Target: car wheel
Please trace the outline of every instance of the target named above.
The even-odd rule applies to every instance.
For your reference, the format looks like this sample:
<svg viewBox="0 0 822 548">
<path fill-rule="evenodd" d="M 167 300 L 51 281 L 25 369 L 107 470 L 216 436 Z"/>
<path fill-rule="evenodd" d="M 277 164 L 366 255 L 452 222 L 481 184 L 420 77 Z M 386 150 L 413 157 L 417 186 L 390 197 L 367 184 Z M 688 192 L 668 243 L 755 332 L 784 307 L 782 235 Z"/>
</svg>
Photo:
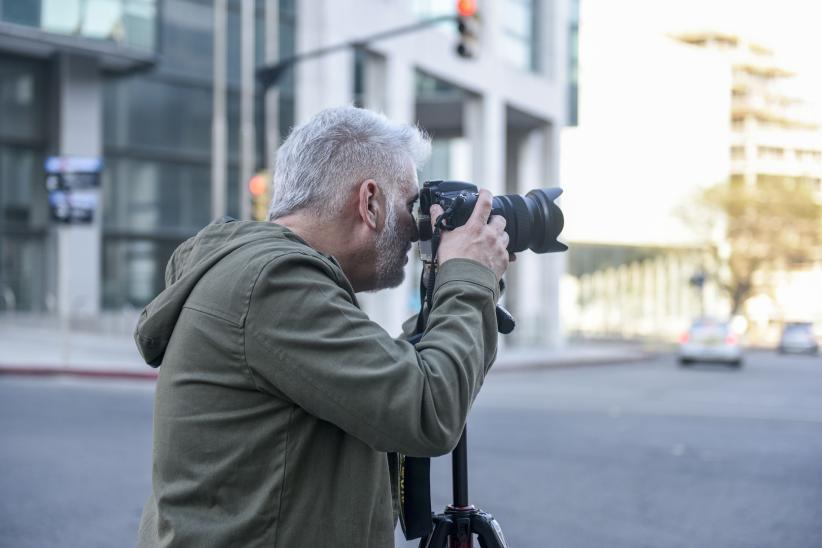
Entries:
<svg viewBox="0 0 822 548">
<path fill-rule="evenodd" d="M 683 367 L 686 367 L 691 365 L 692 361 L 691 359 L 685 358 L 679 358 L 679 365 Z"/>
<path fill-rule="evenodd" d="M 731 362 L 731 366 L 736 369 L 740 369 L 742 367 L 743 363 L 744 362 L 741 359 Z"/>
</svg>

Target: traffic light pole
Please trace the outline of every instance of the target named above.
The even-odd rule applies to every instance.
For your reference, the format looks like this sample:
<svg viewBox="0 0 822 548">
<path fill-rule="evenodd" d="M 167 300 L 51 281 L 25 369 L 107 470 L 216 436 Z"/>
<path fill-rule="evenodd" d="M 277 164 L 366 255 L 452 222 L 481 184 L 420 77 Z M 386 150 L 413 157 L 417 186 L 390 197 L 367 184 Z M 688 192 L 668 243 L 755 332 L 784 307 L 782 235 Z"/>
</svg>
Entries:
<svg viewBox="0 0 822 548">
<path fill-rule="evenodd" d="M 296 64 L 305 60 L 321 57 L 331 53 L 348 49 L 362 49 L 372 43 L 419 31 L 440 23 L 450 21 L 455 22 L 459 20 L 457 15 L 446 15 L 421 21 L 417 23 L 388 30 L 355 40 L 302 53 L 280 59 L 277 63 L 264 66 L 257 69 L 256 74 L 257 79 L 263 86 L 264 91 L 277 83 L 282 74 Z"/>
</svg>

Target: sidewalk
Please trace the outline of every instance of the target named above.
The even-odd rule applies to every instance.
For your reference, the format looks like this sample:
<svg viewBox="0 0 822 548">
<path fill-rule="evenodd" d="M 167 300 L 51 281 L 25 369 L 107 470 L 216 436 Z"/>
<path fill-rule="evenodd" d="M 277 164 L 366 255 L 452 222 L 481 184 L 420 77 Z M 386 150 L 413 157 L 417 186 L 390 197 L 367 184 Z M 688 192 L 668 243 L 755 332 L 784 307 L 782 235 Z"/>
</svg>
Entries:
<svg viewBox="0 0 822 548">
<path fill-rule="evenodd" d="M 158 371 L 145 364 L 139 354 L 131 336 L 122 332 L 104 333 L 68 329 L 55 323 L 16 321 L 12 318 L 2 318 L 0 322 L 0 374 L 41 375 L 65 375 L 120 378 L 155 379 Z M 647 359 L 653 355 L 639 343 L 573 342 L 561 349 L 521 348 L 501 351 L 492 371 L 503 372 L 544 368 L 626 362 Z"/>
<path fill-rule="evenodd" d="M 4 317 L 0 322 L 0 373 L 40 375 L 61 374 L 88 376 L 156 379 L 156 370 L 145 364 L 138 352 L 131 336 L 121 333 L 107 333 L 103 334 L 69 329 L 47 324 L 37 325 L 26 322 L 18 323 Z"/>
</svg>

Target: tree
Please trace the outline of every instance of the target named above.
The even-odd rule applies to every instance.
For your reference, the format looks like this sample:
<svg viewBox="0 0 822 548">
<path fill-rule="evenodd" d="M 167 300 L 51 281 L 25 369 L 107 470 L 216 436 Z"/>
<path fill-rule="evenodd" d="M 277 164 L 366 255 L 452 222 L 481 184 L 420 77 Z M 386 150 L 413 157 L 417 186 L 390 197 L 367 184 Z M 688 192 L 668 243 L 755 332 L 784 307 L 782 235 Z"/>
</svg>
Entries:
<svg viewBox="0 0 822 548">
<path fill-rule="evenodd" d="M 719 285 L 728 295 L 731 301 L 733 314 L 739 313 L 746 300 L 764 288 L 762 281 L 769 272 L 794 270 L 822 258 L 822 200 L 819 192 L 812 181 L 788 177 L 761 176 L 754 185 L 733 179 L 706 189 L 702 192 L 699 202 L 712 225 L 714 234 L 709 246 L 716 264 L 715 278 Z"/>
</svg>

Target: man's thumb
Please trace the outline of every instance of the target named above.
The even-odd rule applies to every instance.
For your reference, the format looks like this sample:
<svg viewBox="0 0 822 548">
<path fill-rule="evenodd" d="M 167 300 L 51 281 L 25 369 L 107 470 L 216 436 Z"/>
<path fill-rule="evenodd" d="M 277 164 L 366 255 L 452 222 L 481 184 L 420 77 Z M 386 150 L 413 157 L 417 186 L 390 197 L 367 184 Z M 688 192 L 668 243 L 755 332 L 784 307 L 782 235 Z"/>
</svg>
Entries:
<svg viewBox="0 0 822 548">
<path fill-rule="evenodd" d="M 439 217 L 443 214 L 444 210 L 438 204 L 433 204 L 430 208 L 430 214 L 432 229 L 436 227 L 436 223 Z"/>
</svg>

